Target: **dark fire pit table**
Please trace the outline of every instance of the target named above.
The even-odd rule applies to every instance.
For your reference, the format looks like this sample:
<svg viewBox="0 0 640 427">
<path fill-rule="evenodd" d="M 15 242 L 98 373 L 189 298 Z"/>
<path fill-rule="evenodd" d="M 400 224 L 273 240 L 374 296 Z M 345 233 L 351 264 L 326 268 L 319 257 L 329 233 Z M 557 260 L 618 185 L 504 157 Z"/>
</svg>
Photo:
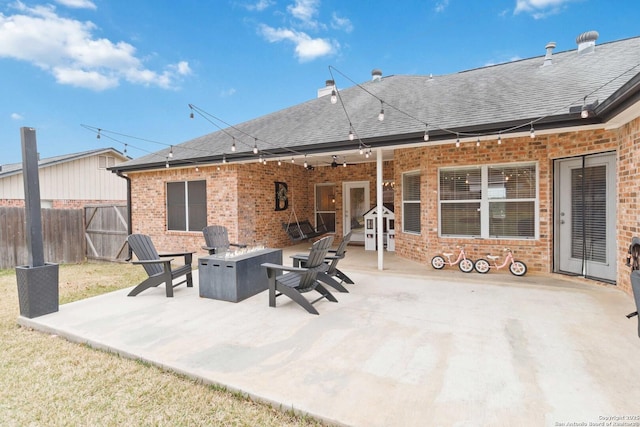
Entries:
<svg viewBox="0 0 640 427">
<path fill-rule="evenodd" d="M 199 272 L 199 293 L 200 297 L 236 302 L 241 301 L 268 289 L 268 282 L 266 272 L 261 264 L 268 263 L 282 264 L 282 249 L 250 249 L 245 252 L 230 252 L 206 256 L 199 258 L 198 266 Z"/>
</svg>

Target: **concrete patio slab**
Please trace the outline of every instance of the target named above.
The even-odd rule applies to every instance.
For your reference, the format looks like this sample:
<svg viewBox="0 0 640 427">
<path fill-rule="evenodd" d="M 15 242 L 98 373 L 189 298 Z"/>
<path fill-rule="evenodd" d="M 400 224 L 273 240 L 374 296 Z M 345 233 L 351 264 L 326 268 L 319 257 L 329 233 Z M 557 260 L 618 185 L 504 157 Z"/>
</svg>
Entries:
<svg viewBox="0 0 640 427">
<path fill-rule="evenodd" d="M 387 256 L 387 271 L 375 270 L 375 255 L 356 249 L 350 251 L 351 262 L 340 266 L 357 283 L 349 286 L 350 294 L 334 293 L 340 303 L 318 302 L 319 317 L 312 315 L 285 297 L 278 298 L 276 309 L 269 307 L 266 291 L 237 304 L 198 297 L 197 276 L 195 288 L 177 287 L 174 298 L 166 298 L 162 287 L 128 298 L 126 289 L 61 306 L 59 312 L 33 319 L 19 318 L 22 325 L 150 363 L 210 383 L 223 385 L 275 406 L 300 411 L 334 424 L 365 426 L 457 426 L 568 425 L 572 423 L 606 423 L 616 418 L 640 426 L 640 365 L 637 361 L 640 351 L 636 320 L 627 320 L 625 314 L 635 310 L 632 299 L 615 288 L 575 282 L 552 276 L 511 277 L 508 273 L 464 274 L 454 270 L 434 271 L 429 267 Z"/>
</svg>

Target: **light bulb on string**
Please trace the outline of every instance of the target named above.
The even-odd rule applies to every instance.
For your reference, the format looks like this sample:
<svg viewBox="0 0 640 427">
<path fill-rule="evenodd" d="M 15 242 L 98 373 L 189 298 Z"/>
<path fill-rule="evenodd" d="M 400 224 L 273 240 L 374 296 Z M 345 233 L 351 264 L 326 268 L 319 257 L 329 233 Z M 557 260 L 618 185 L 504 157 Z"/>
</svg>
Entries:
<svg viewBox="0 0 640 427">
<path fill-rule="evenodd" d="M 257 139 L 256 137 L 254 143 L 253 152 L 254 154 L 258 154 Z"/>
<path fill-rule="evenodd" d="M 536 135 L 535 136 L 535 131 L 533 126 L 533 122 L 531 125 L 530 136 L 531 139 L 534 139 Z"/>
<path fill-rule="evenodd" d="M 343 167 L 345 167 L 346 169 L 347 165 L 346 160 L 343 160 Z"/>
<path fill-rule="evenodd" d="M 308 166 L 308 164 L 306 159 L 306 155 L 305 153 L 304 167 L 307 168 Z"/>
<path fill-rule="evenodd" d="M 96 139 L 100 139 L 101 137 L 101 130 L 102 129 L 98 128 L 98 132 L 96 136 Z"/>
<path fill-rule="evenodd" d="M 190 119 L 193 119 L 194 117 L 193 107 L 191 105 L 190 107 Z"/>
<path fill-rule="evenodd" d="M 293 157 L 291 159 L 291 163 L 294 164 L 295 164 L 295 161 Z"/>
<path fill-rule="evenodd" d="M 424 139 L 425 142 L 429 140 L 428 125 L 426 125 L 428 127 L 425 130 L 423 139 Z"/>
<path fill-rule="evenodd" d="M 360 143 L 359 149 L 359 153 L 361 156 L 364 152 L 363 147 Z"/>
<path fill-rule="evenodd" d="M 223 154 L 223 156 L 222 163 L 225 164 L 227 163 L 226 156 L 226 154 Z"/>
<path fill-rule="evenodd" d="M 385 116 L 384 111 L 384 105 L 382 100 L 381 103 L 381 108 L 380 112 L 378 116 L 378 120 L 380 121 L 384 121 Z"/>
<path fill-rule="evenodd" d="M 199 168 L 197 164 L 195 167 L 195 172 L 199 172 Z"/>
<path fill-rule="evenodd" d="M 234 152 L 236 151 L 236 142 L 234 137 L 233 139 L 232 145 L 231 147 L 231 151 Z"/>
<path fill-rule="evenodd" d="M 333 90 L 332 91 L 330 100 L 331 104 L 336 104 L 337 102 L 337 94 L 335 89 Z"/>
<path fill-rule="evenodd" d="M 125 143 L 124 146 L 124 154 L 127 154 L 127 145 L 129 144 Z"/>
<path fill-rule="evenodd" d="M 165 166 L 167 168 L 169 168 L 169 161 L 167 156 Z"/>
<path fill-rule="evenodd" d="M 170 151 L 168 157 L 171 158 L 173 158 L 173 147 L 171 144 Z"/>
<path fill-rule="evenodd" d="M 499 133 L 498 140 L 498 145 L 501 145 L 502 143 L 501 135 Z"/>
<path fill-rule="evenodd" d="M 280 165 L 281 167 L 281 161 L 279 158 L 277 163 L 279 167 Z"/>
<path fill-rule="evenodd" d="M 456 143 L 456 147 L 460 147 L 460 139 L 458 134 L 457 136 Z"/>
<path fill-rule="evenodd" d="M 348 138 L 351 142 L 352 141 L 355 139 L 355 136 L 351 127 L 350 128 L 348 136 Z"/>
<path fill-rule="evenodd" d="M 476 146 L 479 147 L 480 145 L 480 138 L 478 137 L 477 139 Z"/>
</svg>

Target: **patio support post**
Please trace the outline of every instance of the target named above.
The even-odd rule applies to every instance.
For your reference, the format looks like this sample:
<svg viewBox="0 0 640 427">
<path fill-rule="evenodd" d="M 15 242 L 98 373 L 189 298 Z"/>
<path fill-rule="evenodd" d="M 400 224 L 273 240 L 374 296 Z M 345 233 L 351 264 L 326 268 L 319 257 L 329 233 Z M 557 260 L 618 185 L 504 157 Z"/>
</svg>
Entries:
<svg viewBox="0 0 640 427">
<path fill-rule="evenodd" d="M 376 170 L 377 174 L 376 183 L 376 190 L 377 210 L 378 214 L 376 218 L 378 232 L 376 233 L 377 241 L 378 263 L 378 270 L 382 271 L 384 268 L 384 253 L 383 214 L 382 216 L 383 208 L 383 173 L 382 148 L 377 148 L 376 153 Z"/>
<path fill-rule="evenodd" d="M 16 266 L 16 270 L 20 315 L 28 318 L 32 318 L 58 311 L 59 299 L 59 277 L 57 264 L 45 263 L 42 227 L 38 159 L 35 131 L 33 128 L 21 127 L 21 133 L 25 203 L 26 229 L 26 238 L 29 265 L 23 266 Z"/>
</svg>

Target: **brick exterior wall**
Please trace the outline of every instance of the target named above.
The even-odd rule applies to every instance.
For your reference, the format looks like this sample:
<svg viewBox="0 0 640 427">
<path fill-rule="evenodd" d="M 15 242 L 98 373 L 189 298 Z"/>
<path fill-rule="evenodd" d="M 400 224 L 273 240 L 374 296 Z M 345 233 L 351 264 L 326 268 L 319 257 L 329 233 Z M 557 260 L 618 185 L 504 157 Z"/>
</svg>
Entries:
<svg viewBox="0 0 640 427">
<path fill-rule="evenodd" d="M 560 158 L 615 151 L 621 144 L 621 130 L 592 130 L 594 131 L 571 132 L 537 136 L 534 140 L 527 136 L 516 138 L 504 138 L 500 146 L 496 139 L 481 141 L 481 147 L 476 147 L 475 141 L 464 143 L 458 149 L 453 145 L 444 145 L 396 150 L 394 155 L 396 192 L 396 252 L 404 257 L 428 264 L 433 256 L 445 249 L 454 249 L 456 245 L 463 245 L 469 258 L 476 259 L 490 253 L 499 254 L 504 247 L 510 247 L 514 252 L 515 257 L 525 262 L 531 272 L 553 272 L 553 161 Z M 538 163 L 540 219 L 539 228 L 540 238 L 536 240 L 442 238 L 438 236 L 438 171 L 440 167 L 515 163 L 533 161 Z M 421 170 L 421 235 L 402 233 L 402 173 Z M 628 242 L 628 238 L 619 236 L 617 241 Z M 623 283 L 622 289 L 628 291 Z M 618 188 L 619 195 L 623 188 Z"/>
<path fill-rule="evenodd" d="M 617 152 L 617 230 L 618 262 L 617 285 L 627 293 L 631 293 L 628 270 L 623 264 L 631 237 L 640 235 L 637 181 L 640 177 L 640 118 L 619 129 L 607 130 L 602 129 L 541 135 L 533 139 L 527 136 L 515 138 L 504 137 L 500 146 L 495 139 L 482 141 L 479 148 L 472 142 L 463 143 L 458 149 L 453 145 L 437 145 L 394 150 L 394 161 L 384 163 L 383 179 L 395 181 L 396 251 L 398 255 L 423 263 L 429 268 L 430 259 L 443 250 L 462 243 L 472 259 L 510 247 L 517 258 L 525 262 L 531 272 L 553 272 L 554 182 L 554 160 L 587 154 Z M 190 168 L 131 173 L 133 230 L 151 235 L 160 250 L 199 250 L 203 243 L 201 232 L 166 231 L 166 183 L 172 181 L 207 180 L 208 224 L 221 224 L 228 228 L 231 240 L 252 244 L 262 244 L 273 247 L 285 247 L 295 243 L 290 241 L 282 227 L 283 222 L 295 221 L 292 212 L 293 207 L 299 221 L 307 219 L 314 223 L 315 184 L 334 183 L 336 214 L 336 236 L 343 234 L 342 183 L 349 181 L 370 181 L 371 205 L 376 201 L 376 162 L 334 168 L 320 166 L 311 171 L 284 161 L 280 167 L 274 161 L 264 165 L 256 163 L 201 167 L 198 172 Z M 539 190 L 539 240 L 439 238 L 438 233 L 438 171 L 440 167 L 533 162 L 538 164 Z M 421 171 L 421 231 L 420 235 L 402 232 L 402 173 Z M 287 182 L 289 190 L 289 209 L 275 212 L 275 181 Z"/>
</svg>

